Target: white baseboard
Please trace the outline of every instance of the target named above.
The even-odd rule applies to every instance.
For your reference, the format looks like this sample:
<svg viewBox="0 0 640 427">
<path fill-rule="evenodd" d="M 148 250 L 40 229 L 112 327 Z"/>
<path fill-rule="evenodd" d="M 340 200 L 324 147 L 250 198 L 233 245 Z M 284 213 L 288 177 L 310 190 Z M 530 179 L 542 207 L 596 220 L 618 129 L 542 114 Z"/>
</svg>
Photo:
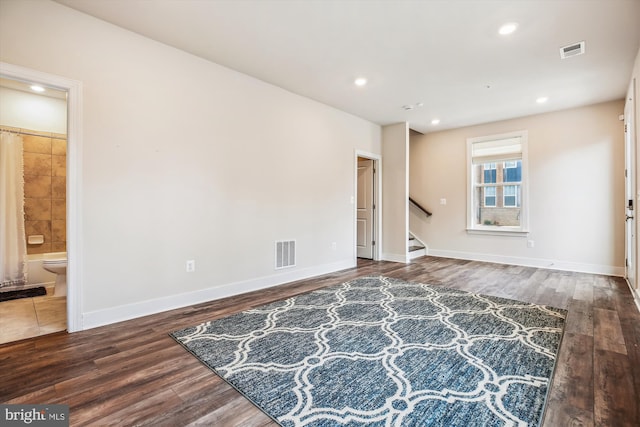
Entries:
<svg viewBox="0 0 640 427">
<path fill-rule="evenodd" d="M 425 248 L 409 252 L 409 258 L 412 260 L 427 255 L 427 251 L 426 248 Z"/>
<path fill-rule="evenodd" d="M 624 277 L 625 272 L 623 267 L 612 266 L 565 261 L 522 257 L 518 257 L 497 255 L 445 250 L 433 249 L 429 249 L 428 253 L 430 256 L 451 258 L 478 261 L 492 262 L 496 263 L 549 269 L 607 275 L 612 276 Z"/>
<path fill-rule="evenodd" d="M 637 308 L 640 313 L 640 290 L 637 290 L 632 287 L 630 282 L 626 278 L 625 280 L 626 282 L 629 287 L 631 293 Z"/>
<path fill-rule="evenodd" d="M 406 254 L 397 254 L 383 253 L 382 256 L 382 260 L 384 261 L 388 261 L 402 263 L 409 263 L 410 261 L 409 256 Z"/>
<path fill-rule="evenodd" d="M 80 330 L 84 330 L 115 323 L 161 312 L 245 293 L 315 276 L 326 274 L 356 266 L 356 260 L 345 260 L 339 262 L 290 271 L 244 281 L 236 282 L 197 291 L 168 296 L 160 298 L 83 313 L 82 318 L 82 324 Z"/>
</svg>

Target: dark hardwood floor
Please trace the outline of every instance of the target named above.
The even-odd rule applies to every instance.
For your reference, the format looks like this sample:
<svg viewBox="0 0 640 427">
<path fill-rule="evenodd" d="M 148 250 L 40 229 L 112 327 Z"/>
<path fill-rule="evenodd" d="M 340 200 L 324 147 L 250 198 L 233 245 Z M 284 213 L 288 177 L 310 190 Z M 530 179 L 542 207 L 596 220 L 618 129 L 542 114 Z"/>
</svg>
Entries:
<svg viewBox="0 0 640 427">
<path fill-rule="evenodd" d="M 365 275 L 383 275 L 568 309 L 567 322 L 545 414 L 544 427 L 561 426 L 640 426 L 640 316 L 627 285 L 622 278 L 430 257 L 423 257 L 409 264 L 359 260 L 357 268 L 259 291 L 72 334 L 61 333 L 0 345 L 0 403 L 62 403 L 70 405 L 71 425 L 166 426 L 200 425 L 243 426 L 276 426 L 274 422 L 171 339 L 169 332 L 270 302 Z"/>
</svg>

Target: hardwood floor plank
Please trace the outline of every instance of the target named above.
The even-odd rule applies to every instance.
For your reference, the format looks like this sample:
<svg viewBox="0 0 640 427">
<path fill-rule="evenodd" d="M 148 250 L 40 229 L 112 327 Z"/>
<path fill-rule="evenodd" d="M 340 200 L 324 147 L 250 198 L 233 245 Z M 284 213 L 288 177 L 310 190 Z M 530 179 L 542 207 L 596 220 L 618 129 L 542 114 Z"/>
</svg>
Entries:
<svg viewBox="0 0 640 427">
<path fill-rule="evenodd" d="M 594 383 L 595 391 L 594 408 L 595 422 L 596 426 L 638 427 L 640 421 L 637 417 L 637 407 L 639 400 L 629 373 L 631 369 L 627 356 L 616 352 L 597 349 L 594 354 L 594 368 L 595 374 Z"/>
<path fill-rule="evenodd" d="M 544 426 L 563 427 L 594 427 L 593 412 L 573 407 L 562 402 L 555 401 L 555 398 L 550 398 L 544 420 Z"/>
<path fill-rule="evenodd" d="M 607 310 L 598 308 L 594 308 L 594 341 L 596 350 L 607 350 L 616 352 L 622 354 L 627 354 L 625 342 L 617 312 L 614 310 Z"/>
<path fill-rule="evenodd" d="M 230 390 L 228 394 L 229 398 L 224 405 L 217 409 L 188 424 L 188 426 L 243 426 L 248 425 L 253 419 L 252 425 L 271 425 L 272 422 L 276 425 L 267 415 L 262 412 L 246 399 L 239 399 L 234 395 L 238 392 L 234 390 Z"/>
<path fill-rule="evenodd" d="M 614 290 L 608 287 L 598 287 L 594 286 L 593 290 L 594 294 L 594 302 L 593 304 L 594 308 L 599 308 L 607 310 L 615 310 L 615 304 L 614 300 L 615 292 Z"/>
<path fill-rule="evenodd" d="M 640 426 L 640 316 L 625 281 L 620 278 L 426 256 L 407 264 L 358 260 L 358 267 L 258 291 L 195 305 L 72 334 L 61 333 L 0 345 L 0 403 L 64 403 L 70 405 L 71 425 L 125 425 L 170 426 L 198 425 L 251 426 L 277 426 L 277 424 L 168 336 L 170 332 L 268 303 L 363 276 L 386 276 L 567 309 L 566 327 L 548 400 L 543 427 L 570 426 Z"/>
<path fill-rule="evenodd" d="M 594 331 L 593 310 L 591 304 L 586 301 L 574 300 L 569 301 L 565 330 L 565 333 L 572 333 L 585 335 L 593 338 Z"/>
<path fill-rule="evenodd" d="M 181 369 L 181 361 L 178 359 L 155 365 L 132 374 L 121 374 L 111 378 L 107 376 L 103 380 L 87 386 L 83 393 L 77 392 L 69 395 L 64 403 L 69 404 L 70 408 L 72 424 L 76 425 L 101 425 L 107 423 L 112 414 L 119 414 L 117 420 L 125 419 L 129 410 L 131 418 L 137 417 L 133 404 L 148 401 L 151 406 L 155 405 L 157 395 L 169 390 L 172 397 L 171 401 L 167 401 L 165 405 L 181 404 L 182 400 L 170 387 L 174 382 L 187 376 L 192 372 L 188 369 Z"/>
<path fill-rule="evenodd" d="M 48 386 L 35 391 L 35 392 L 25 394 L 17 397 L 13 399 L 7 401 L 6 403 L 11 404 L 30 404 L 34 402 L 52 402 L 57 398 L 55 386 Z"/>
<path fill-rule="evenodd" d="M 152 417 L 156 413 L 164 408 L 181 402 L 180 398 L 170 389 L 166 390 L 162 390 L 140 400 L 131 402 L 128 406 L 117 411 L 115 411 L 102 418 L 91 420 L 90 424 L 104 426 L 136 426 L 140 425 L 146 420 Z"/>
<path fill-rule="evenodd" d="M 104 372 L 99 369 L 97 375 L 92 375 L 83 388 L 69 391 L 65 396 L 69 403 L 76 406 L 89 405 L 132 391 L 149 389 L 149 383 L 161 383 L 168 380 L 180 378 L 191 373 L 194 366 L 186 361 L 182 361 L 178 358 L 174 358 L 154 363 L 142 369 L 128 369 L 128 367 L 119 371 L 112 371 Z"/>
<path fill-rule="evenodd" d="M 628 286 L 625 280 L 620 278 L 611 278 L 611 281 L 615 283 L 621 290 L 616 296 L 615 304 L 617 313 L 618 313 L 628 359 L 631 366 L 636 367 L 640 366 L 640 324 L 638 310 L 633 299 L 626 296 L 625 290 L 628 290 Z M 630 373 L 636 395 L 636 401 L 640 402 L 640 369 L 632 369 Z M 636 419 L 640 421 L 640 405 L 636 405 Z"/>
<path fill-rule="evenodd" d="M 582 281 L 576 283 L 575 287 L 575 291 L 573 295 L 573 299 L 577 300 L 581 300 L 589 303 L 593 303 L 594 299 L 594 285 L 593 281 L 580 280 Z"/>
<path fill-rule="evenodd" d="M 562 348 L 557 361 L 553 381 L 553 386 L 548 396 L 559 402 L 564 406 L 576 408 L 589 412 L 593 412 L 594 398 L 593 377 L 594 373 L 593 366 L 593 338 L 589 336 L 570 333 L 565 333 L 562 342 Z M 575 384 L 582 384 L 582 387 L 575 387 Z"/>
</svg>

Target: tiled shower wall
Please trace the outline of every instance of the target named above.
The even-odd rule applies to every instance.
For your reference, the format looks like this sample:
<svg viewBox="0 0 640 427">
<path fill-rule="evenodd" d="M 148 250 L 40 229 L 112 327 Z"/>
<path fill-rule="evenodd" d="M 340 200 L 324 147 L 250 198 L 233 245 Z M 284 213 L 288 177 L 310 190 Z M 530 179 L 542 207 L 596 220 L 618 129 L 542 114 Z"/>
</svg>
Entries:
<svg viewBox="0 0 640 427">
<path fill-rule="evenodd" d="M 24 129 L 19 130 L 31 134 L 38 134 L 38 136 L 23 134 L 23 155 L 24 163 L 25 225 L 27 238 L 31 235 L 44 235 L 44 244 L 27 244 L 27 254 L 35 254 L 66 251 L 66 135 L 33 131 Z M 6 130 L 17 130 L 14 128 L 9 128 L 2 126 Z"/>
</svg>

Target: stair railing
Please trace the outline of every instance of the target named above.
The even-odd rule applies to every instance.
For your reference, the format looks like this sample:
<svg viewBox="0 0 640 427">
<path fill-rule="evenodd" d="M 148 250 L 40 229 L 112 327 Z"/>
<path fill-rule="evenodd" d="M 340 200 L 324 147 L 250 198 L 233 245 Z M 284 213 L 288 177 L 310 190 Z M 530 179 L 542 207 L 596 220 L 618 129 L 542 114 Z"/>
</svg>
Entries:
<svg viewBox="0 0 640 427">
<path fill-rule="evenodd" d="M 410 197 L 409 198 L 409 202 L 413 204 L 415 206 L 420 210 L 425 213 L 427 217 L 433 216 L 431 212 L 427 210 L 414 200 Z"/>
</svg>

